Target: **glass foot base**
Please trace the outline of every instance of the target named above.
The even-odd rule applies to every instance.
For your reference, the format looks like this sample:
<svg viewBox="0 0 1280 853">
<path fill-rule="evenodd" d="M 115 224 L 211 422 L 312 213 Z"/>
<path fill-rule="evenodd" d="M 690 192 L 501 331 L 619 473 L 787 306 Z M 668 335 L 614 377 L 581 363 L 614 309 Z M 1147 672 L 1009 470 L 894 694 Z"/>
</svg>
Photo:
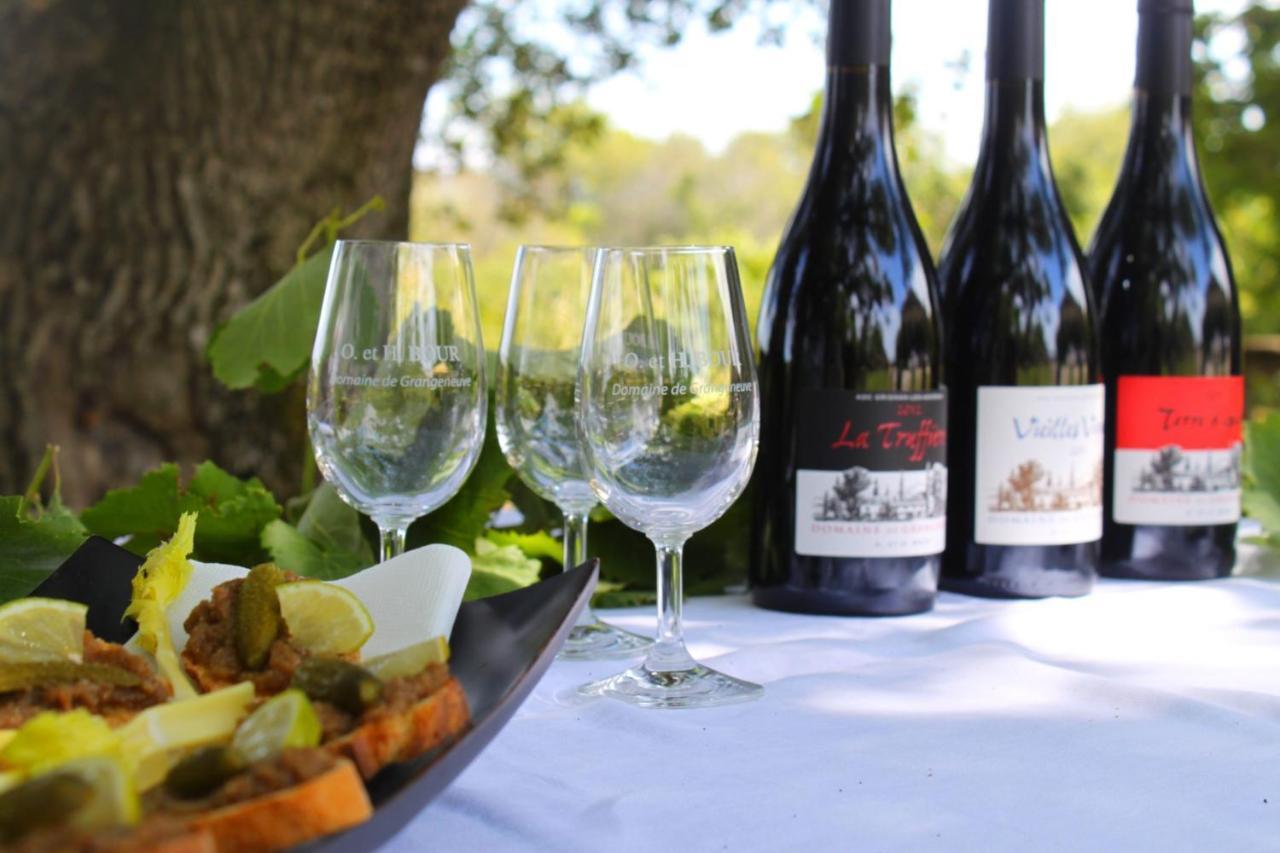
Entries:
<svg viewBox="0 0 1280 853">
<path fill-rule="evenodd" d="M 644 652 L 652 645 L 652 639 L 638 635 L 597 620 L 591 623 L 575 625 L 558 655 L 558 659 L 575 660 L 596 660 L 632 657 Z"/>
<path fill-rule="evenodd" d="M 690 669 L 666 671 L 651 670 L 643 666 L 635 667 L 612 677 L 579 687 L 579 693 L 586 696 L 606 696 L 641 707 L 670 709 L 708 707 L 750 701 L 763 695 L 762 686 L 733 677 L 696 663 Z"/>
</svg>

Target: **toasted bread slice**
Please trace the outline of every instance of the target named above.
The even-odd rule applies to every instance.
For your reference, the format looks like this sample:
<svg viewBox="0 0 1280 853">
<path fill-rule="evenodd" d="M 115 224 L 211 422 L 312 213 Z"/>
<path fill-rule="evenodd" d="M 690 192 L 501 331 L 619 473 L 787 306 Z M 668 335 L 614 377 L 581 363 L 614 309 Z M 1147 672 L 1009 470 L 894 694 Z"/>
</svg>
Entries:
<svg viewBox="0 0 1280 853">
<path fill-rule="evenodd" d="M 218 853 L 218 848 L 214 837 L 206 831 L 194 829 L 187 834 L 180 836 L 163 840 L 151 846 L 144 848 L 150 853 Z"/>
<path fill-rule="evenodd" d="M 22 689 L 16 689 L 0 694 L 0 729 L 15 729 L 43 711 L 64 711 L 83 709 L 103 718 L 112 726 L 122 725 L 143 710 L 172 699 L 172 691 L 167 682 L 156 674 L 145 660 L 120 645 L 101 640 L 85 629 L 83 655 L 83 662 L 108 666 L 120 676 L 129 679 L 129 683 L 98 681 L 87 677 L 74 680 L 53 680 Z"/>
<path fill-rule="evenodd" d="M 89 830 L 64 825 L 34 831 L 3 847 L 9 853 L 47 853 L 52 850 L 61 853 L 219 853 L 213 838 L 209 833 L 184 826 L 181 822 L 166 818 L 145 821 L 139 826 Z"/>
<path fill-rule="evenodd" d="M 427 697 L 403 711 L 382 710 L 369 716 L 351 732 L 324 744 L 324 748 L 333 754 L 353 761 L 367 780 L 390 763 L 408 760 L 451 741 L 467 727 L 470 719 L 465 695 L 457 679 L 449 676 L 442 686 Z"/>
<path fill-rule="evenodd" d="M 206 833 L 212 837 L 215 850 L 221 853 L 282 850 L 362 823 L 372 815 L 373 809 L 358 771 L 350 762 L 340 760 L 333 768 L 300 784 L 250 800 L 195 814 L 188 819 L 188 825 L 195 834 Z"/>
</svg>

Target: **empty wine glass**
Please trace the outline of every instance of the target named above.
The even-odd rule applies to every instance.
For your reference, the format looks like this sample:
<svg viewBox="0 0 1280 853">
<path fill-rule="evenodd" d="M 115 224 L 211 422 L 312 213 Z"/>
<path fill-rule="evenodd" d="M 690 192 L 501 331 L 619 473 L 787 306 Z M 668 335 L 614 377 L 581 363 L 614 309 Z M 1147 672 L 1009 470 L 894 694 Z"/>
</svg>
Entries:
<svg viewBox="0 0 1280 853">
<path fill-rule="evenodd" d="M 486 427 L 485 352 L 482 343 L 469 249 L 466 245 L 344 240 L 335 245 L 311 361 L 307 399 L 309 432 L 319 468 L 344 501 L 373 518 L 381 533 L 381 560 L 403 552 L 406 529 L 413 520 L 434 510 L 458 492 L 478 458 Z"/>
<path fill-rule="evenodd" d="M 585 248 L 522 246 L 517 254 L 498 359 L 495 398 L 498 440 L 509 462 L 530 490 L 557 505 L 564 515 L 564 568 L 580 565 L 587 557 L 588 513 L 598 502 L 587 481 L 576 438 L 574 398 L 581 339 L 596 250 Z M 598 659 L 630 656 L 651 645 L 651 640 L 604 623 L 587 606 L 559 654 L 568 659 Z"/>
<path fill-rule="evenodd" d="M 645 707 L 673 708 L 709 706 L 757 698 L 763 688 L 700 665 L 688 654 L 682 634 L 682 547 L 688 537 L 722 515 L 745 488 L 755 460 L 759 426 L 758 389 L 734 253 L 725 246 L 601 250 L 597 260 L 580 357 L 577 422 L 592 489 L 614 515 L 629 526 L 645 533 L 657 549 L 658 630 L 656 640 L 642 665 L 580 689 L 589 694 L 605 695 Z"/>
</svg>

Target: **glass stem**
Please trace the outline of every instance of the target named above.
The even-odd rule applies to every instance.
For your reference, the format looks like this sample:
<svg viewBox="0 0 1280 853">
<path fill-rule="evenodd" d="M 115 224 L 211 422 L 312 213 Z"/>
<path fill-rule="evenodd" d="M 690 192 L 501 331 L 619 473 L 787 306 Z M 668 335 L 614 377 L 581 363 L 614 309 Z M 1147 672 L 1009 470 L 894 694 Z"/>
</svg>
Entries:
<svg viewBox="0 0 1280 853">
<path fill-rule="evenodd" d="M 683 585 L 682 570 L 682 555 L 683 541 L 672 543 L 656 543 L 657 559 L 657 635 L 645 661 L 645 668 L 656 671 L 678 671 L 692 669 L 695 665 L 684 644 L 682 622 Z"/>
<path fill-rule="evenodd" d="M 586 561 L 587 555 L 588 513 L 565 510 L 564 515 L 564 563 L 563 567 L 566 571 L 579 565 Z"/>
<path fill-rule="evenodd" d="M 396 526 L 384 526 L 379 523 L 380 539 L 380 560 L 384 562 L 403 553 L 405 549 L 405 540 L 407 528 Z"/>
<path fill-rule="evenodd" d="M 587 558 L 588 511 L 563 510 L 564 516 L 564 553 L 563 570 L 566 571 L 582 564 Z M 581 611 L 576 624 L 580 626 L 595 625 L 599 620 L 589 602 Z"/>
</svg>

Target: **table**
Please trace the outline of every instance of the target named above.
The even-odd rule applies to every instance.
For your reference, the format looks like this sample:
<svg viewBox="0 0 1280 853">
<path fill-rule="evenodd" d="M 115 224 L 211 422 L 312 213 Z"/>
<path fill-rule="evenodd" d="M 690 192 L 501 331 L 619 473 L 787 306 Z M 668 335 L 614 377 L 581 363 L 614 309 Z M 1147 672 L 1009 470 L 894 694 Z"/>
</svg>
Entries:
<svg viewBox="0 0 1280 853">
<path fill-rule="evenodd" d="M 1000 602 L 942 594 L 933 613 L 894 619 L 857 619 L 780 614 L 753 609 L 743 596 L 692 599 L 686 606 L 686 632 L 695 656 L 733 674 L 766 684 L 765 697 L 754 703 L 697 711 L 645 711 L 607 700 L 577 702 L 571 687 L 617 670 L 618 664 L 557 662 L 505 730 L 453 785 L 384 849 L 389 851 L 616 850 L 1247 850 L 1280 849 L 1280 582 L 1233 578 L 1190 585 L 1102 581 L 1092 596 L 1075 600 Z M 652 610 L 605 611 L 605 618 L 632 629 L 649 630 Z"/>
</svg>

